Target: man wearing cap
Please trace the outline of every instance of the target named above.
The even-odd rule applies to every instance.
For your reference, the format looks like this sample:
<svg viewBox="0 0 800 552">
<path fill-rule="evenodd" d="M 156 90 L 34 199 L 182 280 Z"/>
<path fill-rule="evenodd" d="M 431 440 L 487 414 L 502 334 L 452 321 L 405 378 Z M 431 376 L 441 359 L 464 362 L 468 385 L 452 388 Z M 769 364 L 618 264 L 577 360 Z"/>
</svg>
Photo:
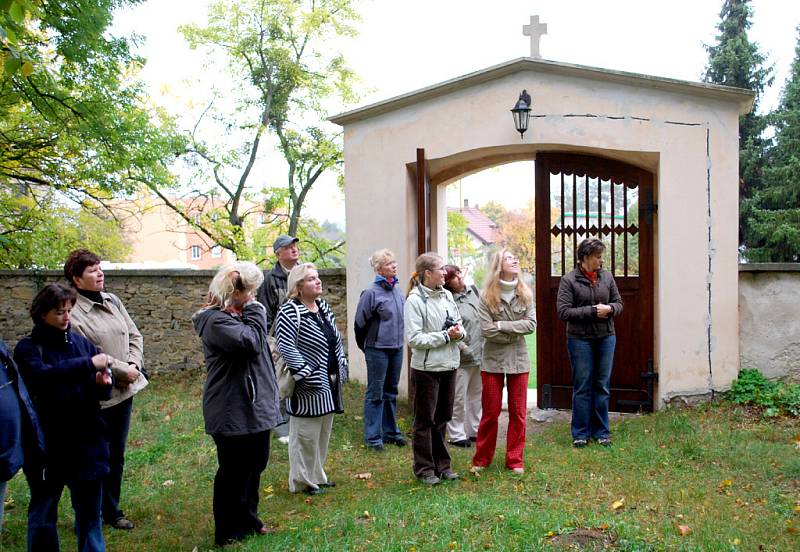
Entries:
<svg viewBox="0 0 800 552">
<path fill-rule="evenodd" d="M 273 243 L 273 249 L 277 257 L 277 262 L 270 272 L 265 271 L 263 284 L 257 291 L 257 300 L 265 306 L 267 317 L 267 328 L 270 328 L 275 318 L 278 309 L 285 300 L 287 295 L 287 280 L 290 270 L 297 264 L 299 259 L 298 238 L 287 235 L 279 235 Z"/>
<path fill-rule="evenodd" d="M 256 298 L 266 309 L 268 332 L 274 322 L 278 309 L 287 298 L 287 281 L 289 273 L 299 260 L 298 238 L 287 235 L 279 235 L 273 243 L 273 249 L 278 260 L 272 270 L 264 273 L 264 281 L 257 291 Z M 285 401 L 283 399 L 280 404 L 280 411 L 284 422 L 276 427 L 273 432 L 281 443 L 288 444 L 288 423 L 289 419 L 286 409 Z"/>
</svg>

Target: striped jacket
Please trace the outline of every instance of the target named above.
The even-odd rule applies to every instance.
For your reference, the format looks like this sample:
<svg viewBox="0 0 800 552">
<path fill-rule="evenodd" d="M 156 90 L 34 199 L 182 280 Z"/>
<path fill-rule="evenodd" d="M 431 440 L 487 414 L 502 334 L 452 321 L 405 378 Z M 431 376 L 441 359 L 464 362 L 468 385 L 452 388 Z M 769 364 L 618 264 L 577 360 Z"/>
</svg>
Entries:
<svg viewBox="0 0 800 552">
<path fill-rule="evenodd" d="M 295 380 L 294 392 L 288 403 L 287 412 L 292 415 L 302 417 L 318 417 L 332 412 L 343 413 L 341 385 L 347 374 L 347 363 L 344 353 L 341 336 L 336 327 L 335 318 L 327 302 L 322 299 L 316 300 L 321 315 L 325 317 L 332 327 L 336 337 L 336 355 L 339 366 L 337 377 L 333 378 L 328 375 L 327 361 L 328 355 L 326 336 L 316 320 L 316 315 L 308 310 L 300 301 L 293 299 L 294 305 L 287 301 L 279 308 L 275 321 L 275 335 L 278 348 Z M 298 311 L 300 316 L 299 331 L 298 330 Z"/>
</svg>

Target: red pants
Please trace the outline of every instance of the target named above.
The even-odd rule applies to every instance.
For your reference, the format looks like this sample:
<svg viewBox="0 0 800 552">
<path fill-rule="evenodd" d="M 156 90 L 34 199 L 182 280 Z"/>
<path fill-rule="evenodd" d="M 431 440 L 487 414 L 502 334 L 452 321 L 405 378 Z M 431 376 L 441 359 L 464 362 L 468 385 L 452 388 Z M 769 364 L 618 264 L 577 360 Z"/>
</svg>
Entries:
<svg viewBox="0 0 800 552">
<path fill-rule="evenodd" d="M 491 373 L 482 371 L 482 415 L 477 433 L 476 452 L 472 461 L 472 465 L 484 467 L 491 465 L 495 453 L 498 430 L 498 418 L 500 414 L 502 405 L 502 391 L 505 377 L 507 379 L 509 423 L 508 428 L 505 466 L 509 469 L 524 467 L 523 462 L 523 451 L 525 443 L 528 373 L 513 374 Z"/>
</svg>

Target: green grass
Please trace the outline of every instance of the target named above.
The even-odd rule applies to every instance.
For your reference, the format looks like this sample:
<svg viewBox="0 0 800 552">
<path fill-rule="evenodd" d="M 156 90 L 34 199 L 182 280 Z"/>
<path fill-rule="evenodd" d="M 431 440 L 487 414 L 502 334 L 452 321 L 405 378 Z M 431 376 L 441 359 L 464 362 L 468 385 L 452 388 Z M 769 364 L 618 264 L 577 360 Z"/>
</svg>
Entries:
<svg viewBox="0 0 800 552">
<path fill-rule="evenodd" d="M 362 446 L 362 386 L 346 385 L 347 413 L 336 418 L 327 467 L 330 478 L 339 484 L 330 493 L 312 499 L 287 493 L 287 448 L 275 442 L 270 463 L 262 478 L 261 515 L 279 528 L 276 535 L 251 538 L 235 550 L 553 550 L 548 537 L 580 528 L 595 528 L 615 539 L 615 550 L 774 550 L 800 549 L 798 505 L 800 484 L 800 454 L 795 445 L 800 428 L 799 421 L 782 418 L 764 421 L 741 407 L 714 405 L 686 411 L 667 411 L 640 417 L 626 415 L 612 425 L 616 445 L 609 450 L 593 445 L 581 450 L 572 449 L 567 424 L 546 424 L 544 430 L 528 437 L 525 451 L 526 475 L 516 477 L 502 467 L 502 442 L 495 463 L 480 476 L 428 488 L 417 483 L 411 471 L 411 449 L 391 447 L 383 454 L 370 453 Z M 202 429 L 201 403 L 202 373 L 158 377 L 135 401 L 122 505 L 138 527 L 132 532 L 106 531 L 109 551 L 199 551 L 212 549 L 211 491 L 216 464 L 214 444 Z M 0 550 L 23 550 L 27 488 L 20 474 L 10 484 L 9 493 L 14 502 L 7 514 Z M 59 527 L 63 550 L 75 550 L 71 509 L 66 495 L 61 504 Z M 454 469 L 467 472 L 472 450 L 453 449 Z M 406 405 L 400 405 L 401 426 L 408 431 L 410 422 Z M 690 526 L 691 534 L 680 536 L 677 525 Z M 371 472 L 370 480 L 356 480 L 354 474 Z M 614 510 L 611 504 L 624 498 L 623 506 Z"/>
<path fill-rule="evenodd" d="M 536 344 L 536 333 L 532 333 L 525 336 L 525 338 L 531 365 L 531 369 L 529 377 L 528 386 L 531 389 L 535 389 L 537 382 L 537 367 Z"/>
</svg>

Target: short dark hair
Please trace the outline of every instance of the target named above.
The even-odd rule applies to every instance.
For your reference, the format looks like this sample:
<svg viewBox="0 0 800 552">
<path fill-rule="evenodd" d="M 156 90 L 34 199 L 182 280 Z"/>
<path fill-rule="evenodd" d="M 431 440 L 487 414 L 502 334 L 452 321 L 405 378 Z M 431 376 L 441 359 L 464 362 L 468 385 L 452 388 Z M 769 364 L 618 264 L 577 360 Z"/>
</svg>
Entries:
<svg viewBox="0 0 800 552">
<path fill-rule="evenodd" d="M 61 284 L 49 284 L 40 290 L 34 298 L 29 312 L 34 323 L 38 323 L 51 310 L 58 308 L 67 303 L 74 305 L 77 299 L 77 293 L 73 288 L 65 286 Z"/>
<path fill-rule="evenodd" d="M 460 267 L 450 264 L 444 266 L 445 274 L 444 287 L 450 291 L 454 291 L 451 286 L 452 282 L 455 278 L 461 271 Z"/>
<path fill-rule="evenodd" d="M 98 255 L 86 249 L 78 249 L 71 252 L 66 259 L 64 266 L 64 273 L 66 278 L 70 285 L 74 286 L 74 277 L 81 278 L 87 266 L 92 266 L 100 263 L 101 259 Z"/>
<path fill-rule="evenodd" d="M 594 255 L 599 252 L 602 253 L 606 247 L 602 241 L 596 238 L 587 238 L 580 243 L 577 250 L 577 257 L 576 264 L 581 262 L 587 257 Z"/>
</svg>

